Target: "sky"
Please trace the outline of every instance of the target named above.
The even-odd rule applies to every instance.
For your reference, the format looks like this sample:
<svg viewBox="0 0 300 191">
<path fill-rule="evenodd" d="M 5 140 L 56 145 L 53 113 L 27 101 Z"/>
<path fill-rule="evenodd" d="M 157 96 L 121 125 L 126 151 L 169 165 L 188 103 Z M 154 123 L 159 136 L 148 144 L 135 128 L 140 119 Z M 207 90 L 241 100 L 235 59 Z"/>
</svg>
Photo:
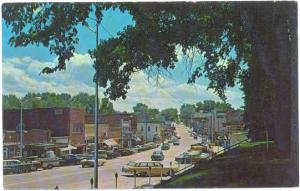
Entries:
<svg viewBox="0 0 300 191">
<path fill-rule="evenodd" d="M 19 97 L 23 96 L 29 92 L 44 92 L 67 93 L 75 95 L 81 92 L 85 92 L 91 94 L 95 94 L 95 86 L 92 80 L 94 74 L 93 61 L 88 54 L 88 50 L 95 48 L 95 35 L 92 31 L 80 25 L 78 29 L 79 42 L 74 55 L 67 64 L 67 69 L 64 71 L 59 71 L 52 74 L 40 74 L 40 71 L 46 66 L 54 66 L 57 62 L 55 55 L 50 55 L 48 48 L 43 47 L 31 46 L 14 48 L 9 46 L 8 41 L 11 34 L 10 30 L 5 24 L 2 18 L 2 95 L 14 94 Z M 140 102 L 146 104 L 152 108 L 156 108 L 160 110 L 167 108 L 179 108 L 184 103 L 194 104 L 200 101 L 209 99 L 213 100 L 220 101 L 217 95 L 211 90 L 206 90 L 209 80 L 204 77 L 199 78 L 195 84 L 189 85 L 187 81 L 192 69 L 196 67 L 201 61 L 201 56 L 197 55 L 192 63 L 186 58 L 192 55 L 184 56 L 179 46 L 177 55 L 179 60 L 176 64 L 175 69 L 171 70 L 157 81 L 149 77 L 145 71 L 141 71 L 133 75 L 129 85 L 131 87 L 125 100 L 121 98 L 113 102 L 115 110 L 131 112 L 133 106 Z M 109 10 L 104 12 L 104 16 L 100 30 L 100 39 L 104 40 L 116 35 L 128 25 L 134 25 L 132 18 L 128 13 L 123 13 L 117 10 Z M 243 105 L 242 92 L 238 86 L 226 90 L 227 100 L 234 108 L 239 108 Z M 105 89 L 99 88 L 99 96 L 104 97 L 103 93 Z"/>
</svg>

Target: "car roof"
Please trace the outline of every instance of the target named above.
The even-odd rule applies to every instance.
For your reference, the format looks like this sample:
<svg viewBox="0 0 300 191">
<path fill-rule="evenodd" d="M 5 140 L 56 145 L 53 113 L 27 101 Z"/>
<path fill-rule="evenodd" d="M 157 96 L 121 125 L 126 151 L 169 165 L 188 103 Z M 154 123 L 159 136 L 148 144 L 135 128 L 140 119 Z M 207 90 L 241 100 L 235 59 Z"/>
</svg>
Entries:
<svg viewBox="0 0 300 191">
<path fill-rule="evenodd" d="M 12 159 L 10 160 L 3 160 L 3 162 L 8 162 L 15 161 L 20 162 L 20 160 Z"/>
<path fill-rule="evenodd" d="M 143 163 L 141 162 L 150 163 L 161 163 L 157 161 L 136 161 L 136 163 Z"/>
</svg>

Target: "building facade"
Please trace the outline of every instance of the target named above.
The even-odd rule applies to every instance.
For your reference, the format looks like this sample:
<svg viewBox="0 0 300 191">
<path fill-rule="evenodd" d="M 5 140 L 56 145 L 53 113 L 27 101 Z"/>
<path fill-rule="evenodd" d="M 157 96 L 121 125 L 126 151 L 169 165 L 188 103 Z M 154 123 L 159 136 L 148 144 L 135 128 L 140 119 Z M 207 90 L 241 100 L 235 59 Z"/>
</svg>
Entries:
<svg viewBox="0 0 300 191">
<path fill-rule="evenodd" d="M 136 135 L 141 139 L 141 141 L 145 143 L 150 142 L 155 142 L 160 141 L 161 137 L 161 135 L 163 132 L 162 124 L 159 122 L 140 122 L 138 123 L 137 124 L 137 131 Z"/>
<path fill-rule="evenodd" d="M 6 159 L 12 158 L 12 157 L 21 155 L 19 154 L 21 144 L 20 143 L 20 132 L 18 131 L 7 130 L 3 130 L 3 158 Z M 35 129 L 31 129 L 33 130 L 24 131 L 23 134 L 24 138 L 24 142 L 23 144 L 25 145 L 24 150 L 24 156 L 28 156 L 32 155 L 32 151 L 29 146 L 30 145 L 38 144 L 49 143 L 50 139 L 50 135 L 49 131 L 45 130 Z"/>
<path fill-rule="evenodd" d="M 135 140 L 133 135 L 136 133 L 137 127 L 137 118 L 135 115 L 129 114 L 112 114 L 108 115 L 100 115 L 98 116 L 99 126 L 98 125 L 99 131 L 98 129 L 99 142 L 104 141 L 104 139 L 110 139 L 114 140 L 120 144 L 120 145 L 125 147 L 129 147 L 133 145 Z M 88 127 L 92 129 L 94 126 L 94 115 L 86 115 L 86 122 L 85 127 Z"/>
<path fill-rule="evenodd" d="M 226 113 L 221 111 L 211 110 L 213 111 L 201 111 L 193 114 L 190 119 L 189 122 L 191 127 L 193 127 L 195 131 L 198 130 L 199 130 L 202 132 L 209 132 L 207 133 L 214 132 L 222 132 L 227 131 L 227 129 L 225 125 L 226 121 Z"/>
<path fill-rule="evenodd" d="M 85 125 L 84 111 L 83 109 L 73 108 L 35 108 L 33 109 L 23 109 L 23 130 L 27 131 L 35 129 L 44 130 L 49 131 L 50 137 L 67 137 L 70 144 L 77 148 L 75 152 L 80 153 L 84 152 L 85 148 L 85 138 L 84 123 Z M 20 109 L 12 109 L 8 110 L 3 110 L 3 130 L 18 131 L 20 126 Z M 24 137 L 24 143 L 26 143 L 26 137 Z"/>
</svg>

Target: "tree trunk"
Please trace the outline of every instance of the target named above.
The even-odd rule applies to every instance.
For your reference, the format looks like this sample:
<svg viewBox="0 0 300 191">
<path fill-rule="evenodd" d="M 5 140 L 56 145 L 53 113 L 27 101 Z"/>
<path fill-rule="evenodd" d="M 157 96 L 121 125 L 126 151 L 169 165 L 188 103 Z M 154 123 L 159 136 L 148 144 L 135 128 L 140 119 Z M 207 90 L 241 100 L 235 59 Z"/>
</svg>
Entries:
<svg viewBox="0 0 300 191">
<path fill-rule="evenodd" d="M 275 125 L 275 140 L 278 150 L 282 154 L 289 154 L 290 149 L 291 121 L 290 112 L 292 104 L 290 99 L 291 91 L 290 87 L 291 85 L 291 80 L 289 80 L 290 71 L 289 68 L 290 64 L 289 59 L 289 47 L 287 47 L 288 43 L 288 30 L 285 24 L 286 17 L 280 12 L 278 11 L 279 17 L 274 17 L 274 10 L 281 10 L 285 7 L 276 7 L 279 9 L 274 9 L 274 4 L 269 3 L 273 6 L 248 7 L 244 6 L 240 6 L 241 16 L 243 22 L 254 47 L 255 52 L 258 58 L 259 65 L 263 70 L 267 79 L 269 79 L 274 90 L 276 99 L 274 115 L 273 119 L 276 120 Z M 267 18 L 260 18 L 263 14 L 267 14 Z M 272 30 L 276 28 L 276 31 Z"/>
</svg>

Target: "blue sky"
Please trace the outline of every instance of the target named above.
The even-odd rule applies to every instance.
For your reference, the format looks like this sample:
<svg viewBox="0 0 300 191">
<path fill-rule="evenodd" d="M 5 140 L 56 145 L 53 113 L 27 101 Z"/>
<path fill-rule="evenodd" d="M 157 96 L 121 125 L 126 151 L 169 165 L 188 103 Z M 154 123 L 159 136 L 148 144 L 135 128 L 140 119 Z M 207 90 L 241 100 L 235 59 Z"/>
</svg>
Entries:
<svg viewBox="0 0 300 191">
<path fill-rule="evenodd" d="M 79 26 L 79 43 L 76 47 L 76 52 L 74 56 L 67 65 L 67 70 L 48 75 L 38 75 L 43 67 L 55 64 L 56 60 L 55 56 L 51 55 L 46 47 L 38 46 L 31 46 L 19 48 L 13 48 L 8 45 L 8 40 L 11 34 L 2 19 L 2 50 L 3 60 L 2 64 L 3 94 L 15 94 L 18 96 L 23 96 L 28 92 L 46 92 L 67 93 L 74 95 L 80 92 L 94 93 L 94 85 L 92 82 L 94 71 L 92 67 L 92 61 L 88 54 L 88 50 L 95 47 L 95 34 L 91 31 L 84 27 Z M 197 80 L 197 83 L 190 85 L 186 84 L 189 74 L 189 68 L 195 68 L 201 57 L 195 55 L 195 60 L 192 64 L 182 54 L 179 47 L 178 55 L 179 61 L 176 65 L 175 69 L 170 71 L 170 74 L 160 78 L 158 85 L 154 79 L 149 78 L 145 72 L 135 73 L 130 83 L 131 88 L 128 93 L 126 101 L 121 99 L 113 102 L 116 110 L 123 111 L 132 111 L 132 106 L 139 102 L 145 103 L 152 107 L 162 109 L 172 107 L 179 108 L 182 103 L 194 103 L 207 99 L 220 100 L 211 90 L 207 92 L 206 88 L 209 81 L 203 77 Z M 104 16 L 100 30 L 100 39 L 106 39 L 115 35 L 127 25 L 135 25 L 129 14 L 123 13 L 117 10 L 109 10 L 104 12 Z M 229 102 L 233 107 L 238 108 L 243 105 L 242 94 L 238 86 L 227 90 L 226 94 Z M 103 89 L 100 88 L 100 97 L 102 97 Z"/>
</svg>

